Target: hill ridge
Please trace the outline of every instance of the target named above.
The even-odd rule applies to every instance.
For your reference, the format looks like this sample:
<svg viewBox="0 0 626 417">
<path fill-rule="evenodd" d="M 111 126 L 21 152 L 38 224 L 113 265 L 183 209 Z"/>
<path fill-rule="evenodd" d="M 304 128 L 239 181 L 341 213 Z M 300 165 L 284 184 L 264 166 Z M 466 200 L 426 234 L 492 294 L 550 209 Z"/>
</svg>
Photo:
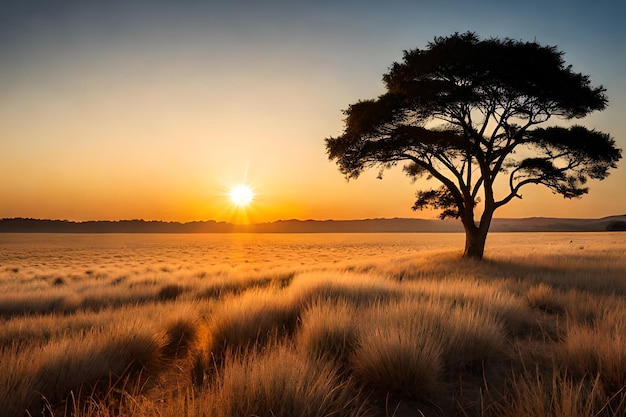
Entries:
<svg viewBox="0 0 626 417">
<path fill-rule="evenodd" d="M 309 220 L 291 219 L 245 225 L 240 225 L 212 220 L 184 222 L 133 219 L 129 220 L 103 220 L 79 221 L 21 218 L 0 218 L 0 233 L 399 233 L 403 232 L 414 233 L 430 232 L 434 233 L 463 232 L 463 228 L 459 220 L 447 220 L 408 218 L 377 218 L 346 220 Z M 564 218 L 542 217 L 516 218 L 496 218 L 492 221 L 491 232 L 541 232 L 560 231 L 581 232 L 626 230 L 626 215 L 615 215 L 599 218 Z"/>
</svg>

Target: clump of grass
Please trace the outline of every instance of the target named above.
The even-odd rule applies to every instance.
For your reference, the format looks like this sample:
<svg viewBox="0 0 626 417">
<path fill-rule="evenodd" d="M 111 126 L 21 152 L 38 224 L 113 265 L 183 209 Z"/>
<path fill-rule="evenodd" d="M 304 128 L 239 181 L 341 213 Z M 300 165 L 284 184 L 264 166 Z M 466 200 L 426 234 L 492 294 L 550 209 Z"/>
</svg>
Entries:
<svg viewBox="0 0 626 417">
<path fill-rule="evenodd" d="M 26 409 L 37 401 L 38 397 L 35 393 L 35 389 L 37 381 L 35 372 L 30 371 L 33 365 L 33 357 L 36 353 L 36 349 L 31 346 L 16 343 L 9 346 L 0 347 L 0 368 L 2 371 L 0 374 L 0 402 L 5 416 L 18 416 L 23 415 Z"/>
<path fill-rule="evenodd" d="M 265 290 L 255 289 L 247 292 L 238 297 L 233 297 L 223 302 L 213 313 L 210 319 L 210 330 L 214 345 L 223 345 L 233 347 L 245 347 L 251 343 L 268 341 L 268 336 L 273 335 L 275 330 L 284 335 L 294 331 L 299 312 L 296 306 L 281 293 L 270 289 Z"/>
<path fill-rule="evenodd" d="M 125 282 L 128 278 L 126 275 L 122 275 L 115 278 L 108 284 L 112 286 L 117 286 Z"/>
<path fill-rule="evenodd" d="M 441 315 L 442 321 L 442 332 L 444 361 L 449 373 L 455 374 L 460 370 L 469 370 L 481 372 L 483 366 L 496 360 L 501 361 L 506 359 L 506 336 L 502 324 L 489 315 L 470 308 L 455 308 Z"/>
<path fill-rule="evenodd" d="M 535 416 L 540 417 L 584 417 L 595 416 L 612 417 L 624 415 L 626 411 L 626 404 L 623 399 L 615 404 L 605 393 L 598 378 L 587 377 L 577 381 L 566 374 L 554 370 L 552 377 L 544 378 L 539 374 L 526 373 L 519 377 L 514 377 L 507 387 L 507 393 L 502 400 L 494 402 L 486 414 L 501 417 Z"/>
<path fill-rule="evenodd" d="M 417 399 L 428 399 L 438 391 L 442 383 L 443 365 L 442 357 L 443 351 L 441 334 L 433 324 L 433 318 L 427 312 L 421 311 L 402 312 L 398 306 L 378 305 L 370 311 L 361 323 L 357 345 L 351 364 L 354 375 L 366 385 L 387 392 L 391 392 Z"/>
<path fill-rule="evenodd" d="M 77 294 L 70 289 L 58 286 L 44 290 L 40 290 L 22 293 L 16 292 L 4 294 L 0 306 L 0 316 L 5 317 L 10 317 L 23 315 L 42 314 L 48 314 L 58 312 L 73 312 L 79 309 L 83 301 L 82 297 Z"/>
<path fill-rule="evenodd" d="M 155 406 L 150 407 L 145 399 L 144 400 L 140 394 L 134 395 L 136 390 L 126 387 L 123 380 L 116 383 L 112 382 L 110 387 L 102 394 L 80 392 L 75 394 L 72 392 L 64 406 L 55 412 L 50 413 L 52 417 L 56 416 L 73 417 L 102 417 L 131 416 L 142 417 L 152 415 L 158 415 Z"/>
<path fill-rule="evenodd" d="M 214 277 L 209 282 L 203 282 L 198 292 L 198 297 L 202 298 L 219 299 L 233 295 L 237 295 L 254 288 L 260 289 L 261 288 L 275 287 L 280 289 L 288 287 L 296 274 L 293 270 L 292 271 L 279 272 L 260 274 L 259 273 L 253 274 L 246 273 L 221 275 Z M 200 277 L 196 277 L 204 280 L 206 276 L 206 272 Z"/>
<path fill-rule="evenodd" d="M 350 381 L 343 380 L 334 367 L 332 363 L 315 361 L 300 355 L 283 343 L 272 347 L 267 353 L 252 352 L 244 356 L 229 354 L 226 359 L 224 367 L 215 385 L 211 387 L 201 403 L 202 413 L 217 417 L 247 416 L 270 417 L 290 417 L 294 416 L 307 417 L 332 416 L 343 417 L 365 417 L 369 415 L 369 407 L 359 392 Z"/>
<path fill-rule="evenodd" d="M 198 295 L 201 298 L 218 299 L 226 297 L 230 295 L 236 295 L 240 294 L 250 287 L 250 283 L 235 277 L 219 277 L 221 278 L 216 278 L 209 283 L 204 285 L 203 288 Z"/>
<path fill-rule="evenodd" d="M 357 379 L 376 389 L 420 400 L 441 400 L 442 388 L 448 382 L 458 383 L 460 375 L 470 375 L 479 380 L 486 367 L 498 372 L 508 357 L 507 336 L 501 322 L 486 312 L 474 309 L 472 305 L 452 306 L 440 300 L 408 297 L 403 300 L 386 304 L 378 304 L 362 312 L 359 321 L 357 346 L 351 360 L 352 371 Z"/>
<path fill-rule="evenodd" d="M 178 296 L 184 292 L 184 288 L 180 285 L 176 284 L 167 284 L 160 289 L 157 295 L 158 299 L 162 301 L 175 300 Z"/>
<path fill-rule="evenodd" d="M 123 286 L 103 286 L 84 295 L 80 307 L 83 309 L 97 311 L 102 309 L 123 307 L 127 305 L 148 304 L 158 300 L 158 287 L 154 286 L 141 286 L 130 289 Z"/>
<path fill-rule="evenodd" d="M 225 353 L 229 350 L 245 350 L 254 346 L 262 346 L 273 338 L 279 336 L 294 333 L 299 312 L 298 308 L 279 291 L 270 289 L 252 289 L 239 296 L 226 299 L 215 310 L 207 322 L 208 334 L 208 342 L 205 348 L 199 350 L 196 356 L 194 370 L 194 378 L 198 383 L 204 378 L 203 374 L 212 372 L 212 368 L 223 361 Z"/>
<path fill-rule="evenodd" d="M 200 328 L 197 317 L 178 317 L 167 323 L 165 332 L 168 343 L 164 346 L 164 353 L 167 358 L 186 358 L 188 354 L 196 349 L 200 338 Z"/>
<path fill-rule="evenodd" d="M 85 387 L 91 387 L 91 392 L 99 386 L 107 387 L 111 380 L 127 377 L 138 378 L 143 375 L 158 375 L 163 364 L 162 355 L 165 339 L 150 327 L 136 323 L 129 325 L 123 325 L 105 332 L 91 331 L 86 333 L 80 338 L 67 337 L 40 345 L 33 344 L 12 354 L 13 362 L 7 364 L 4 375 L 8 379 L 0 384 L 10 387 L 19 387 L 23 396 L 15 400 L 12 390 L 0 391 L 0 404 L 13 404 L 14 415 L 19 415 L 24 410 L 29 410 L 32 415 L 49 407 L 45 402 L 53 405 L 64 401 L 71 392 L 83 392 Z M 4 351 L 0 361 L 4 361 Z"/>
<path fill-rule="evenodd" d="M 296 275 L 297 274 L 293 271 L 288 271 L 290 272 L 279 273 L 271 277 L 273 283 L 274 283 L 280 288 L 285 288 L 289 286 L 293 280 Z"/>
<path fill-rule="evenodd" d="M 559 357 L 564 366 L 577 376 L 598 375 L 607 388 L 614 391 L 626 386 L 626 341 L 623 330 L 614 335 L 582 324 L 573 324 L 568 328 L 566 339 L 563 344 Z"/>
<path fill-rule="evenodd" d="M 549 314 L 563 314 L 565 310 L 561 299 L 553 288 L 549 285 L 545 283 L 540 283 L 530 287 L 526 292 L 525 296 L 529 305 L 532 307 Z"/>
<path fill-rule="evenodd" d="M 313 358 L 323 358 L 334 361 L 343 367 L 347 364 L 356 346 L 358 329 L 356 324 L 358 312 L 355 308 L 345 302 L 331 303 L 327 301 L 318 300 L 306 308 L 301 317 L 302 324 L 297 335 L 297 346 L 305 351 Z"/>
<path fill-rule="evenodd" d="M 300 305 L 307 305 L 318 299 L 325 300 L 336 303 L 344 301 L 360 308 L 380 302 L 401 299 L 404 295 L 402 288 L 395 282 L 373 274 L 343 273 L 316 273 L 303 273 L 296 276 L 290 288 L 291 295 Z"/>
<path fill-rule="evenodd" d="M 511 292 L 502 282 L 498 283 L 479 279 L 472 275 L 466 276 L 457 275 L 444 279 L 426 279 L 413 282 L 407 285 L 413 299 L 417 295 L 424 298 L 432 300 L 444 306 L 463 308 L 466 307 L 470 310 L 476 310 L 490 315 L 502 323 L 507 333 L 511 335 L 516 335 L 524 333 L 536 325 L 535 319 L 522 300 Z"/>
<path fill-rule="evenodd" d="M 548 314 L 559 315 L 571 321 L 593 323 L 598 315 L 602 313 L 602 310 L 607 307 L 611 308 L 615 305 L 609 305 L 613 298 L 612 296 L 582 292 L 576 289 L 560 290 L 554 288 L 544 283 L 541 283 L 528 289 L 526 297 L 530 306 L 538 309 Z"/>
</svg>

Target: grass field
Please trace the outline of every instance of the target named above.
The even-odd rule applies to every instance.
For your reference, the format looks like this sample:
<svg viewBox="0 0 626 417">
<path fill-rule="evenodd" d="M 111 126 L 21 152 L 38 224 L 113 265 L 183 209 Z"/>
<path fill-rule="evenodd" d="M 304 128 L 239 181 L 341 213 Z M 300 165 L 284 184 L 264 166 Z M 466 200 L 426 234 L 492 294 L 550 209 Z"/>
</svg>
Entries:
<svg viewBox="0 0 626 417">
<path fill-rule="evenodd" d="M 125 417 L 223 416 L 262 417 L 297 416 L 395 417 L 416 416 L 626 416 L 626 235 L 617 233 L 490 234 L 484 263 L 460 258 L 464 236 L 455 234 L 186 235 L 0 235 L 0 417 L 26 416 Z"/>
</svg>

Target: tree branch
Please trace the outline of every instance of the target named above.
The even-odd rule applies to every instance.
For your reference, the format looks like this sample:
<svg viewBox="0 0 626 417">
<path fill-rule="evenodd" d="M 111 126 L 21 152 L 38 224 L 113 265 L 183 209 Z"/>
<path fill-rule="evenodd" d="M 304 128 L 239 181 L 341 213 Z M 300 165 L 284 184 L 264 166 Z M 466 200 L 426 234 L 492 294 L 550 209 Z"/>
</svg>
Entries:
<svg viewBox="0 0 626 417">
<path fill-rule="evenodd" d="M 435 178 L 439 180 L 442 184 L 446 186 L 453 195 L 457 203 L 459 210 L 463 209 L 464 200 L 463 195 L 456 185 L 448 178 L 442 174 L 433 166 L 431 162 L 427 162 L 421 159 L 416 158 L 408 154 L 404 154 L 406 158 L 425 169 Z"/>
</svg>

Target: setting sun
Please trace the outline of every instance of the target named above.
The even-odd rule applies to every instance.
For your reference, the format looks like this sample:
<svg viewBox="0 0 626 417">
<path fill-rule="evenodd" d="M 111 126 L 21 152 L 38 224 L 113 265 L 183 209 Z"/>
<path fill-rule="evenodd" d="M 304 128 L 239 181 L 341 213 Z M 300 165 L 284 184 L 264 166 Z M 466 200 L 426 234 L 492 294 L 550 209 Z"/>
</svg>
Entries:
<svg viewBox="0 0 626 417">
<path fill-rule="evenodd" d="M 230 191 L 230 198 L 232 202 L 236 205 L 240 207 L 244 207 L 250 204 L 254 198 L 254 194 L 250 187 L 246 185 L 240 185 L 233 187 Z"/>
</svg>

